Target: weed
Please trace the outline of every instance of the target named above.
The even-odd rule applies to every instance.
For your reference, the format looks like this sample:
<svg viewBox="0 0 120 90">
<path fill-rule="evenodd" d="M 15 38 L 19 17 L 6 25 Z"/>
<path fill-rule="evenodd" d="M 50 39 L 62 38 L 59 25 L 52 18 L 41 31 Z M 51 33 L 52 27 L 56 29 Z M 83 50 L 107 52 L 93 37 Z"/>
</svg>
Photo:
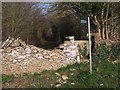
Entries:
<svg viewBox="0 0 120 90">
<path fill-rule="evenodd" d="M 34 73 L 35 74 L 31 76 L 34 77 L 32 78 L 40 76 L 42 74 L 38 73 Z"/>
<path fill-rule="evenodd" d="M 15 76 L 11 75 L 7 75 L 9 76 L 4 76 L 3 75 L 2 80 L 3 85 L 4 83 L 8 83 L 12 82 L 12 78 Z"/>
</svg>

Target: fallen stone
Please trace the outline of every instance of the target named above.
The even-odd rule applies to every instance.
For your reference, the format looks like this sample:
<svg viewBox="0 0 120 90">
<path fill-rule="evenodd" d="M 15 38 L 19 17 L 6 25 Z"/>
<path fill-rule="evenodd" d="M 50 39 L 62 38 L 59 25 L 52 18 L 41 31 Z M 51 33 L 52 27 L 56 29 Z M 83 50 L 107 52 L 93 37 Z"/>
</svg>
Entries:
<svg viewBox="0 0 120 90">
<path fill-rule="evenodd" d="M 62 75 L 62 79 L 65 80 L 69 79 L 68 78 L 66 75 Z"/>
<path fill-rule="evenodd" d="M 58 76 L 60 76 L 60 74 L 56 72 L 55 74 Z"/>
<path fill-rule="evenodd" d="M 12 44 L 11 45 L 12 47 L 16 47 L 20 46 L 20 42 L 18 40 L 14 40 Z"/>
<path fill-rule="evenodd" d="M 74 75 L 74 73 L 71 73 L 71 75 Z"/>
<path fill-rule="evenodd" d="M 71 85 L 75 85 L 75 83 L 71 83 Z"/>
<path fill-rule="evenodd" d="M 61 85 L 62 84 L 58 84 L 54 87 L 60 87 Z"/>
<path fill-rule="evenodd" d="M 64 81 L 63 84 L 67 83 L 67 81 Z"/>
</svg>

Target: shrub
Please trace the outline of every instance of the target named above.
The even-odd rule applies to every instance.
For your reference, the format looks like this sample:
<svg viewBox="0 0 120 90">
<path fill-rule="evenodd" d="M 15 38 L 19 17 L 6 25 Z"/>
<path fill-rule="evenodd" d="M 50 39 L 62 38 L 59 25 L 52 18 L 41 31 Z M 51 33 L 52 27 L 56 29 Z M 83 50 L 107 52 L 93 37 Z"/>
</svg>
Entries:
<svg viewBox="0 0 120 90">
<path fill-rule="evenodd" d="M 120 43 L 116 43 L 118 44 L 114 44 L 111 46 L 110 53 L 110 58 L 111 60 L 115 60 L 119 58 L 120 58 Z"/>
<path fill-rule="evenodd" d="M 113 46 L 108 46 L 104 44 L 100 44 L 96 49 L 94 53 L 92 55 L 93 61 L 97 62 L 101 60 L 101 61 L 108 60 L 118 60 L 116 59 L 120 58 L 120 44 L 118 43 L 116 44 L 111 45 Z"/>
<path fill-rule="evenodd" d="M 109 51 L 109 47 L 104 44 L 100 44 L 96 49 L 94 54 L 93 55 L 94 62 L 95 60 L 99 60 L 103 61 L 109 58 L 110 52 Z"/>
<path fill-rule="evenodd" d="M 79 49 L 79 54 L 83 56 L 83 58 L 87 58 L 87 53 L 88 49 L 87 51 L 87 46 L 86 46 L 82 49 L 78 43 L 78 49 L 79 47 L 78 51 Z"/>
</svg>

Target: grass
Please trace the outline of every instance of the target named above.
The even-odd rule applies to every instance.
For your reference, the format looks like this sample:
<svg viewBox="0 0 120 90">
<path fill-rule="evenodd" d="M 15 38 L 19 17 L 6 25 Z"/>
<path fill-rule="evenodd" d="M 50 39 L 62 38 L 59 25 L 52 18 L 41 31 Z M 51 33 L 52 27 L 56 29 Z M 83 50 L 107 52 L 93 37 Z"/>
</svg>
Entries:
<svg viewBox="0 0 120 90">
<path fill-rule="evenodd" d="M 15 76 L 11 75 L 7 75 L 6 77 L 6 75 L 2 77 L 2 83 L 5 84 L 3 83 L 8 83 L 12 82 L 12 78 Z"/>
<path fill-rule="evenodd" d="M 97 64 L 93 62 L 93 74 L 90 74 L 89 69 L 89 64 L 85 63 L 84 63 L 69 65 L 66 67 L 64 67 L 54 71 L 55 70 L 46 71 L 48 70 L 41 72 L 43 73 L 34 73 L 34 75 L 24 75 L 19 77 L 15 77 L 12 75 L 7 75 L 9 76 L 3 75 L 2 80 L 3 78 L 3 86 L 4 88 L 8 88 L 12 87 L 13 88 L 17 87 L 22 88 L 57 88 L 56 85 L 60 84 L 59 88 L 119 88 L 119 84 L 118 81 L 120 78 L 120 76 L 118 74 L 118 64 L 113 64 L 107 61 L 105 61 L 98 64 Z M 62 77 L 62 75 L 64 75 L 68 77 L 68 79 L 64 80 Z M 6 85 L 6 83 L 9 83 L 9 85 Z M 60 75 L 57 75 L 58 74 Z"/>
</svg>

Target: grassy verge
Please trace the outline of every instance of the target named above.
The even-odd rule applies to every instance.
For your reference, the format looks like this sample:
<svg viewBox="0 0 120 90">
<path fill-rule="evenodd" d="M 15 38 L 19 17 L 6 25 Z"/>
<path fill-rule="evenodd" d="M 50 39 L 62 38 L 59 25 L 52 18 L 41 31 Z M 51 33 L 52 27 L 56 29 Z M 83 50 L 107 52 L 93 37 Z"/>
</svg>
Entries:
<svg viewBox="0 0 120 90">
<path fill-rule="evenodd" d="M 99 64 L 93 63 L 93 72 L 92 76 L 89 72 L 89 64 L 82 63 L 78 64 L 69 65 L 66 67 L 61 68 L 55 71 L 51 70 L 52 71 L 46 71 L 48 70 L 41 72 L 43 73 L 36 73 L 33 75 L 27 75 L 27 74 L 22 76 L 16 77 L 15 77 L 12 75 L 7 75 L 9 76 L 3 75 L 2 80 L 3 78 L 3 88 L 59 88 L 57 87 L 62 88 L 119 88 L 119 86 L 118 79 L 120 78 L 118 74 L 118 64 L 113 64 L 107 61 L 103 61 L 105 62 L 97 63 Z"/>
</svg>

